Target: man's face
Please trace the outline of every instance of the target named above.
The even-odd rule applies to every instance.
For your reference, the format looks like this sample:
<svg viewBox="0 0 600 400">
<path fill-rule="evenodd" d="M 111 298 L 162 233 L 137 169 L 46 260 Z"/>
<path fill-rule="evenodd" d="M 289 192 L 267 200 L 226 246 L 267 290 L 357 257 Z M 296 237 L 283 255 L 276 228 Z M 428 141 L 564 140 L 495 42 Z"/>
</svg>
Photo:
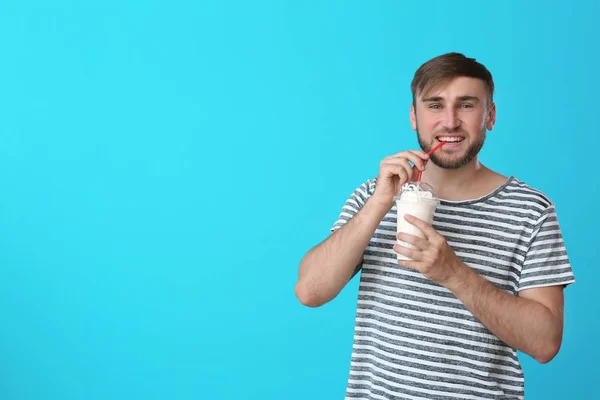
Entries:
<svg viewBox="0 0 600 400">
<path fill-rule="evenodd" d="M 410 120 L 413 130 L 417 131 L 419 143 L 423 151 L 427 152 L 445 139 L 448 143 L 431 155 L 431 161 L 440 168 L 455 169 L 466 165 L 475 158 L 483 146 L 486 135 L 486 130 L 492 130 L 495 121 L 496 113 L 495 104 L 488 104 L 488 93 L 486 83 L 478 78 L 458 77 L 435 89 L 424 93 L 416 93 L 416 108 L 411 104 Z"/>
</svg>

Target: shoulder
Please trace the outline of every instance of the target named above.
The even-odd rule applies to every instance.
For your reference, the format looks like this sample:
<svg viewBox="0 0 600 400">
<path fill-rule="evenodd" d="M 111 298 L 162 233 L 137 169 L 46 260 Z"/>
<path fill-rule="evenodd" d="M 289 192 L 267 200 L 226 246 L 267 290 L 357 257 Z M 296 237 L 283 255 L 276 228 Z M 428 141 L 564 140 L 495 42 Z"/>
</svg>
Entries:
<svg viewBox="0 0 600 400">
<path fill-rule="evenodd" d="M 374 192 L 376 187 L 377 179 L 378 178 L 371 178 L 364 183 L 368 191 L 369 195 L 372 195 Z"/>
<path fill-rule="evenodd" d="M 542 191 L 534 187 L 519 179 L 512 177 L 502 192 L 506 198 L 511 200 L 523 207 L 538 211 L 540 216 L 546 213 L 550 210 L 553 210 L 555 206 L 554 202 Z"/>
<path fill-rule="evenodd" d="M 539 201 L 547 207 L 552 206 L 554 203 L 545 193 L 538 189 L 517 178 L 513 177 L 507 186 L 507 190 L 514 193 L 518 193 L 522 194 L 524 198 L 529 198 L 534 199 Z"/>
<path fill-rule="evenodd" d="M 355 193 L 357 192 L 359 193 L 366 198 L 370 197 L 374 192 L 375 190 L 377 178 L 372 178 L 365 181 L 360 184 L 360 186 L 355 189 Z"/>
</svg>

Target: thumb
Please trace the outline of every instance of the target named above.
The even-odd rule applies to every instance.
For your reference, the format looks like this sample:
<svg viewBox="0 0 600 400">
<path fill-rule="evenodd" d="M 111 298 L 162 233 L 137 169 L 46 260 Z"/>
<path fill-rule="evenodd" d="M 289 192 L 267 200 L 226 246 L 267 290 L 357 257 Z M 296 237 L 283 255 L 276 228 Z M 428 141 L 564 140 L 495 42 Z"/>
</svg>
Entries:
<svg viewBox="0 0 600 400">
<path fill-rule="evenodd" d="M 410 178 L 411 181 L 417 181 L 419 173 L 418 167 L 414 166 L 412 168 L 412 174 Z M 425 163 L 425 167 L 426 169 L 426 165 Z"/>
</svg>

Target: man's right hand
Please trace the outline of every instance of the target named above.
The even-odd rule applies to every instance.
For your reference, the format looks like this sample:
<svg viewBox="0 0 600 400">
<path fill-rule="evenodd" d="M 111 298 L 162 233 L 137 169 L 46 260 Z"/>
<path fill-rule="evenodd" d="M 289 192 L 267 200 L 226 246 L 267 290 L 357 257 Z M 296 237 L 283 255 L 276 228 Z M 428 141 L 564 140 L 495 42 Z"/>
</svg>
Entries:
<svg viewBox="0 0 600 400">
<path fill-rule="evenodd" d="M 426 163 L 429 159 L 429 155 L 423 151 L 417 150 L 409 150 L 387 157 L 381 161 L 375 191 L 371 198 L 375 201 L 390 208 L 394 205 L 394 196 L 396 196 L 402 186 L 407 182 L 417 180 L 418 172 L 424 170 Z M 409 162 L 413 163 L 412 167 Z"/>
<path fill-rule="evenodd" d="M 385 158 L 381 164 L 374 193 L 359 211 L 343 226 L 306 254 L 300 262 L 298 280 L 295 286 L 295 292 L 299 300 L 304 304 L 311 307 L 317 307 L 330 301 L 335 298 L 356 272 L 356 267 L 361 264 L 364 252 L 379 224 L 392 207 L 394 203 L 394 197 L 398 192 L 403 184 L 410 180 L 417 180 L 418 172 L 425 169 L 425 165 L 429 157 L 425 152 L 415 150 L 402 152 Z"/>
</svg>

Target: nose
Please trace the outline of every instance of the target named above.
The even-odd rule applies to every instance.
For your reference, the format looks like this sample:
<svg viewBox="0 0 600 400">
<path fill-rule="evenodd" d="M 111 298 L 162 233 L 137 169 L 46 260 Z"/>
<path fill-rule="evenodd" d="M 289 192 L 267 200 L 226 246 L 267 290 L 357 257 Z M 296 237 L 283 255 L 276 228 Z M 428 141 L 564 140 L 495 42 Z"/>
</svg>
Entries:
<svg viewBox="0 0 600 400">
<path fill-rule="evenodd" d="M 460 126 L 461 122 L 458 115 L 457 110 L 452 107 L 448 107 L 446 112 L 444 124 L 445 128 L 449 130 L 450 131 L 452 131 L 456 129 Z"/>
</svg>

